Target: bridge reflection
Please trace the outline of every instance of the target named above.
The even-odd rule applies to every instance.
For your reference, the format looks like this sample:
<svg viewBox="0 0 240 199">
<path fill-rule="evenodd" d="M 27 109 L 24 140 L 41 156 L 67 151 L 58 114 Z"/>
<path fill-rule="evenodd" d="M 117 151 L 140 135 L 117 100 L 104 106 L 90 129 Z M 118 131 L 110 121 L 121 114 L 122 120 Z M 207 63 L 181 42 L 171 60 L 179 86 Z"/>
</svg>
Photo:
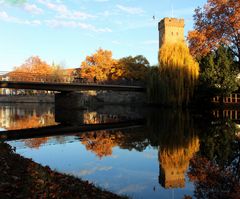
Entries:
<svg viewBox="0 0 240 199">
<path fill-rule="evenodd" d="M 89 151 L 95 154 L 99 159 L 103 159 L 104 157 L 111 156 L 115 147 L 129 150 L 144 151 L 148 147 L 152 147 L 158 150 L 158 154 L 156 158 L 159 162 L 159 184 L 166 189 L 185 187 L 186 182 L 185 177 L 191 161 L 197 153 L 209 154 L 211 160 L 211 154 L 218 154 L 220 150 L 216 149 L 217 143 L 221 143 L 218 136 L 211 134 L 212 122 L 204 123 L 205 127 L 203 131 L 201 129 L 195 122 L 194 116 L 187 111 L 166 110 L 162 109 L 146 111 L 130 109 L 125 110 L 125 114 L 116 108 L 115 112 L 110 112 L 105 108 L 93 111 L 84 110 L 80 110 L 72 114 L 82 119 L 80 119 L 74 122 L 73 118 L 55 126 L 42 126 L 38 128 L 26 130 L 12 130 L 20 125 L 15 124 L 19 121 L 23 126 L 23 121 L 19 115 L 23 114 L 20 110 L 6 112 L 2 106 L 0 110 L 4 110 L 1 117 L 6 114 L 12 118 L 12 126 L 9 126 L 9 134 L 13 136 L 5 137 L 3 136 L 5 132 L 2 133 L 2 138 L 7 140 L 27 138 L 22 141 L 29 147 L 38 148 L 43 144 L 49 142 L 49 136 L 53 136 L 51 138 L 52 142 L 60 143 L 69 142 L 66 136 L 73 136 L 75 141 L 80 143 Z M 37 115 L 39 119 L 44 117 L 46 122 L 50 124 L 56 121 L 52 118 L 48 120 L 44 115 L 54 115 L 54 109 L 50 108 L 45 113 L 39 111 L 42 109 L 27 112 L 31 115 Z M 216 127 L 216 130 L 222 130 L 225 134 L 221 137 L 230 139 L 228 135 L 225 131 L 226 127 L 224 122 L 224 128 L 220 128 Z M 58 115 L 57 119 L 61 118 L 62 121 L 67 120 L 67 117 L 62 117 Z M 203 132 L 207 135 L 207 138 L 200 137 L 197 135 L 203 135 Z M 132 120 L 137 115 L 140 120 Z M 210 149 L 214 149 L 217 152 L 207 151 Z M 18 133 L 20 133 L 19 137 L 13 137 Z M 215 139 L 213 144 L 208 142 Z M 211 128 L 208 131 L 208 124 Z M 145 118 L 144 122 L 140 118 Z M 80 126 L 80 122 L 85 125 Z M 221 155 L 225 158 L 226 154 Z M 221 142 L 225 143 L 226 139 Z M 132 114 L 132 118 L 128 116 Z"/>
<path fill-rule="evenodd" d="M 199 148 L 199 142 L 193 125 L 193 121 L 189 113 L 173 111 L 162 111 L 140 112 L 136 110 L 135 118 L 137 114 L 139 118 L 145 118 L 145 120 L 140 119 L 136 120 L 128 116 L 130 111 L 135 112 L 130 109 L 124 114 L 118 111 L 107 114 L 107 110 L 100 112 L 102 113 L 82 110 L 72 114 L 81 119 L 74 122 L 72 118 L 67 121 L 63 122 L 66 117 L 61 118 L 61 114 L 57 116 L 59 122 L 60 117 L 63 123 L 53 126 L 22 130 L 12 130 L 15 128 L 9 128 L 9 131 L 0 133 L 2 140 L 7 140 L 24 139 L 26 146 L 37 148 L 48 141 L 50 135 L 57 142 L 64 142 L 64 139 L 60 139 L 60 135 L 65 136 L 73 136 L 83 144 L 85 148 L 93 153 L 101 159 L 107 156 L 111 156 L 114 147 L 119 147 L 123 149 L 132 150 L 143 151 L 149 146 L 158 148 L 158 153 L 159 167 L 159 182 L 163 187 L 168 188 L 185 187 L 185 174 L 190 160 Z M 18 121 L 22 124 L 22 120 L 14 120 Z M 80 122 L 84 125 L 79 126 Z M 132 117 L 135 115 L 132 112 Z M 160 114 L 161 112 L 165 114 Z M 42 118 L 44 118 L 43 113 Z M 49 124 L 53 122 L 52 120 Z"/>
</svg>

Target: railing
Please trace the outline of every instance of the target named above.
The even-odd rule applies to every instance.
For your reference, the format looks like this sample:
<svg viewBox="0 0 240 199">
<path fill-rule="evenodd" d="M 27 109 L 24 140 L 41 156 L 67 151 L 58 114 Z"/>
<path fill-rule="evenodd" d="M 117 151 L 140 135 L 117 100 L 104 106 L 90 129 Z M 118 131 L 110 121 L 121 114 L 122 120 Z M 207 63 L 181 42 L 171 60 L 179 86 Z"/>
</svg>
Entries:
<svg viewBox="0 0 240 199">
<path fill-rule="evenodd" d="M 131 80 L 126 79 L 114 80 L 100 81 L 92 79 L 87 79 L 78 77 L 72 74 L 65 75 L 65 74 L 58 73 L 54 74 L 50 74 L 32 73 L 20 72 L 0 71 L 0 81 L 4 81 L 25 82 L 32 82 L 53 83 L 61 83 L 82 84 L 96 84 L 103 85 L 101 84 L 108 85 L 118 85 L 139 86 L 144 86 L 144 83 L 141 81 L 131 79 Z"/>
<path fill-rule="evenodd" d="M 225 109 L 227 110 L 213 110 L 213 116 L 217 118 L 222 118 L 234 120 L 238 120 L 239 122 L 240 118 L 240 110 L 231 110 Z"/>
<path fill-rule="evenodd" d="M 56 74 L 47 74 L 35 73 L 17 72 L 10 72 L 0 71 L 0 80 L 3 81 L 10 81 L 29 82 L 47 82 L 68 83 L 72 83 L 74 79 L 74 77 L 70 75 Z"/>
<path fill-rule="evenodd" d="M 232 94 L 231 94 L 228 96 L 223 98 L 223 103 L 226 104 L 233 104 L 240 103 L 240 94 L 234 93 Z M 220 98 L 221 97 L 217 96 L 213 98 L 212 102 L 215 103 L 220 103 Z"/>
</svg>

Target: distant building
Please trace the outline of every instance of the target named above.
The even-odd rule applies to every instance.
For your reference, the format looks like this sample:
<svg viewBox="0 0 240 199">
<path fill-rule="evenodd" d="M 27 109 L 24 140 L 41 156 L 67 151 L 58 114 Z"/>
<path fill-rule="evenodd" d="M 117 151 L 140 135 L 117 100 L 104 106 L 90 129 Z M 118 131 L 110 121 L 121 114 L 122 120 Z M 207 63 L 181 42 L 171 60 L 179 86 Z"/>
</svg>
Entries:
<svg viewBox="0 0 240 199">
<path fill-rule="evenodd" d="M 158 25 L 159 35 L 159 48 L 161 48 L 164 43 L 174 43 L 178 41 L 184 41 L 184 19 L 169 18 L 165 18 L 161 20 Z"/>
<path fill-rule="evenodd" d="M 0 90 L 0 94 L 4 95 L 8 95 L 12 94 L 13 90 L 12 92 L 12 89 L 5 88 L 1 88 Z M 8 75 L 9 74 L 4 74 L 0 76 L 0 80 L 3 81 L 9 81 L 10 79 Z"/>
</svg>

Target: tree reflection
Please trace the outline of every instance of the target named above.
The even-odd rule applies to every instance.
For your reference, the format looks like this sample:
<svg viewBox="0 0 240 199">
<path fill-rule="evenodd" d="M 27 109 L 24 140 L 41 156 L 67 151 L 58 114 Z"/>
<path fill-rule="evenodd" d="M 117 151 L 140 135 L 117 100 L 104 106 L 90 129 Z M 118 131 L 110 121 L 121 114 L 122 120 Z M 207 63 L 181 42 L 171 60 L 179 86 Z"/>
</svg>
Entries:
<svg viewBox="0 0 240 199">
<path fill-rule="evenodd" d="M 110 131 L 102 130 L 102 131 L 83 133 L 81 136 L 81 143 L 85 145 L 86 149 L 91 151 L 95 154 L 100 158 L 107 156 L 111 156 L 112 154 L 113 148 L 117 146 L 121 148 L 130 150 L 134 149 L 138 151 L 143 151 L 149 144 L 149 142 L 145 139 L 147 139 L 145 133 L 144 135 L 144 131 L 135 131 L 130 129 L 128 130 Z"/>
<path fill-rule="evenodd" d="M 207 131 L 204 131 L 201 135 L 201 145 L 200 154 L 205 157 L 209 160 L 215 163 L 226 170 L 229 166 L 233 170 L 235 175 L 240 179 L 240 173 L 239 175 L 240 170 L 239 166 L 240 162 L 240 142 L 238 136 L 237 138 L 237 133 L 236 124 L 230 120 L 216 120 L 218 121 L 211 122 L 211 123 Z"/>
<path fill-rule="evenodd" d="M 57 124 L 55 121 L 55 117 L 51 106 L 43 106 L 43 107 L 32 105 L 28 105 L 24 104 L 20 106 L 16 105 L 17 106 L 1 106 L 0 109 L 0 127 L 2 127 L 8 130 L 17 130 L 31 128 L 36 128 L 48 126 Z M 46 137 L 44 138 L 36 138 L 25 140 L 24 141 L 25 145 L 31 148 L 38 148 L 43 144 L 47 142 L 48 138 Z"/>
<path fill-rule="evenodd" d="M 8 130 L 14 130 L 30 128 L 35 128 L 52 125 L 55 125 L 55 117 L 52 108 L 52 106 L 42 105 L 44 106 L 40 106 L 25 104 L 13 106 L 0 106 L 0 128 L 4 128 Z"/>
<path fill-rule="evenodd" d="M 38 115 L 31 115 L 25 116 L 13 115 L 10 119 L 11 122 L 7 129 L 8 130 L 14 130 L 30 128 L 37 128 L 51 125 L 55 125 L 56 124 L 55 121 L 54 116 L 55 115 L 51 114 L 46 113 L 48 114 Z"/>
<path fill-rule="evenodd" d="M 201 199 L 226 199 L 224 198 L 233 199 L 238 199 L 240 195 L 240 185 L 238 177 L 232 172 L 231 168 L 228 168 L 224 169 L 215 163 L 210 161 L 205 158 L 199 157 L 195 157 L 195 158 L 191 160 L 191 167 L 189 172 L 188 175 L 190 179 L 191 180 L 195 182 L 195 189 L 194 194 L 196 198 Z"/>
<path fill-rule="evenodd" d="M 38 149 L 41 145 L 46 143 L 47 142 L 49 138 L 47 137 L 43 137 L 45 138 L 36 138 L 28 139 L 24 141 L 26 146 L 29 146 L 27 147 Z"/>
<path fill-rule="evenodd" d="M 158 148 L 159 152 L 160 171 L 159 178 L 159 182 L 163 187 L 168 188 L 185 187 L 185 173 L 188 168 L 190 160 L 199 149 L 199 140 L 195 132 L 192 118 L 188 112 L 167 110 L 163 110 L 160 112 L 153 111 L 148 117 L 147 126 L 144 128 L 114 131 L 100 131 L 81 134 L 82 144 L 85 144 L 86 149 L 91 151 L 96 154 L 99 158 L 112 155 L 113 148 L 117 146 L 123 149 L 142 151 L 146 149 L 146 147 L 150 145 Z"/>
<path fill-rule="evenodd" d="M 216 120 L 211 122 L 207 129 L 205 124 L 204 132 L 201 135 L 201 145 L 199 154 L 191 160 L 190 167 L 188 174 L 190 180 L 194 182 L 195 186 L 195 190 L 194 194 L 196 198 L 207 198 L 211 199 L 224 198 L 237 199 L 240 195 L 240 141 L 238 137 L 237 138 L 236 124 L 229 120 Z"/>
<path fill-rule="evenodd" d="M 86 149 L 91 151 L 96 154 L 99 158 L 101 158 L 105 156 L 109 156 L 112 155 L 112 148 L 117 145 L 116 144 L 111 138 L 110 134 L 108 132 L 104 131 L 99 131 L 96 133 L 97 132 L 92 132 L 85 134 L 82 137 L 81 135 L 82 141 L 80 142 L 85 145 Z"/>
<path fill-rule="evenodd" d="M 185 187 L 185 173 L 188 169 L 190 160 L 199 149 L 199 141 L 197 137 L 195 137 L 191 140 L 189 140 L 188 146 L 183 146 L 178 148 L 172 149 L 160 147 L 159 151 L 160 171 L 159 181 L 162 186 L 166 188 L 172 188 Z"/>
<path fill-rule="evenodd" d="M 188 168 L 190 160 L 199 149 L 199 140 L 196 134 L 194 126 L 193 119 L 188 111 L 185 112 L 181 110 L 165 110 L 160 114 L 156 112 L 150 115 L 150 119 L 151 137 L 152 144 L 159 146 L 159 160 L 160 166 L 159 183 L 165 188 L 170 188 L 185 187 L 185 173 Z"/>
</svg>

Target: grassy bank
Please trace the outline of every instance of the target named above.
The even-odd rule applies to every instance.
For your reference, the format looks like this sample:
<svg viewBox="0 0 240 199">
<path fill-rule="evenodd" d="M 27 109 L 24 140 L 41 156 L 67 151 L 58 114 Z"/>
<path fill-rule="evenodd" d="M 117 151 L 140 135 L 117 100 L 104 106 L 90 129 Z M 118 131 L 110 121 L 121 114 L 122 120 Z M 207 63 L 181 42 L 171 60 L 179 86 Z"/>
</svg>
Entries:
<svg viewBox="0 0 240 199">
<path fill-rule="evenodd" d="M 8 144 L 0 143 L 0 186 L 0 195 L 1 199 L 20 198 L 75 198 L 92 199 L 99 198 L 103 199 L 118 198 L 124 198 L 110 192 L 104 191 L 96 187 L 90 183 L 68 175 L 63 174 L 53 171 L 48 167 L 44 167 L 36 163 L 29 159 L 23 157 L 15 153 Z"/>
</svg>

